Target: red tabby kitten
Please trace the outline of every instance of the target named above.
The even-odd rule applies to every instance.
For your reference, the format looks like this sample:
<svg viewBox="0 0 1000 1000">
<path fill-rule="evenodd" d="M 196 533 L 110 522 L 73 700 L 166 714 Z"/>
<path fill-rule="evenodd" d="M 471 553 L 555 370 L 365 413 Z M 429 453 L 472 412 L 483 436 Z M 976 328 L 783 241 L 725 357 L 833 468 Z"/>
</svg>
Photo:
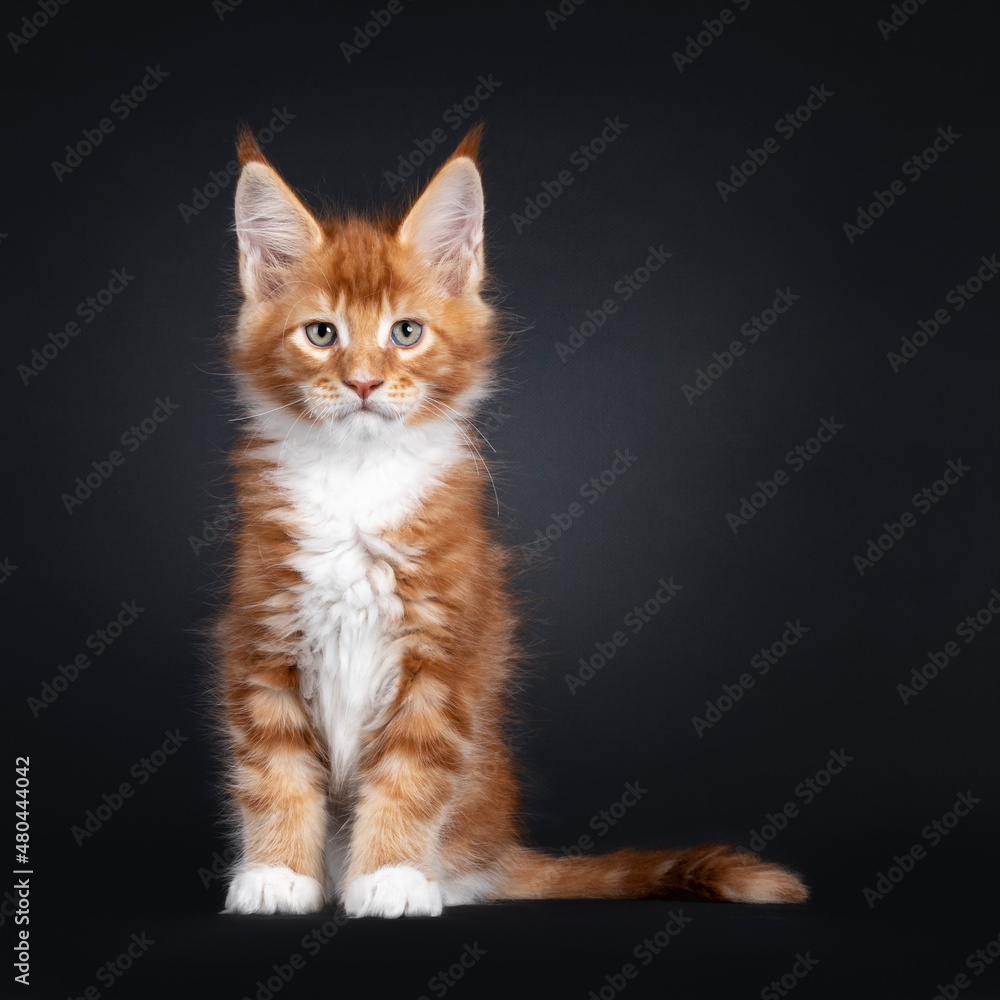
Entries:
<svg viewBox="0 0 1000 1000">
<path fill-rule="evenodd" d="M 232 456 L 241 521 L 228 603 L 218 630 L 232 793 L 240 828 L 241 858 L 228 889 L 227 913 L 310 912 L 338 898 L 351 916 L 438 915 L 444 906 L 497 899 L 663 897 L 688 892 L 712 899 L 759 903 L 802 901 L 808 892 L 795 874 L 752 855 L 712 844 L 689 850 L 626 850 L 600 857 L 556 858 L 528 848 L 519 841 L 519 793 L 502 727 L 515 648 L 507 563 L 487 508 L 481 462 L 464 426 L 488 393 L 501 337 L 494 311 L 483 298 L 483 194 L 477 162 L 479 129 L 470 132 L 402 219 L 314 216 L 271 167 L 247 130 L 238 137 L 240 171 L 235 208 L 243 305 L 230 355 L 247 421 Z"/>
</svg>

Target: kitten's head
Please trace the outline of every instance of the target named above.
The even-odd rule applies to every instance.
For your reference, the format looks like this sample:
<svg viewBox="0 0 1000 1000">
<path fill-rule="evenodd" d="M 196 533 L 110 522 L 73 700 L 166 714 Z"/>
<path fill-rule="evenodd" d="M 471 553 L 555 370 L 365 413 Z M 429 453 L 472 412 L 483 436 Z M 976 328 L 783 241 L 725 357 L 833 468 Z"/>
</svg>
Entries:
<svg viewBox="0 0 1000 1000">
<path fill-rule="evenodd" d="M 471 131 L 402 218 L 322 217 L 310 212 L 267 161 L 247 129 L 240 134 L 238 146 L 241 167 L 235 203 L 243 304 L 232 352 L 233 365 L 255 402 L 281 409 L 283 417 L 342 430 L 360 437 L 385 436 L 400 427 L 468 415 L 485 393 L 496 345 L 494 313 L 480 295 L 483 278 L 483 196 L 477 160 L 480 130 Z"/>
</svg>

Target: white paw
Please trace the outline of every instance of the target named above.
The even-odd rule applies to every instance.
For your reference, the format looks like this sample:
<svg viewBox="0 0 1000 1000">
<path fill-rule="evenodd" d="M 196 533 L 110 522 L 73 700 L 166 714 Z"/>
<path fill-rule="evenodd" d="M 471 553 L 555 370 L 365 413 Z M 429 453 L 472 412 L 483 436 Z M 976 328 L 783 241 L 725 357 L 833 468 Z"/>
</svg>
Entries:
<svg viewBox="0 0 1000 1000">
<path fill-rule="evenodd" d="M 313 878 L 297 873 L 288 867 L 253 864 L 244 867 L 235 874 L 229 888 L 223 913 L 307 913 L 321 910 L 323 906 L 323 893 L 320 884 Z"/>
<path fill-rule="evenodd" d="M 370 916 L 395 917 L 404 915 L 415 916 L 436 916 L 441 914 L 443 909 L 442 895 L 439 885 L 411 866 L 400 864 L 381 868 L 371 873 L 355 877 L 347 887 L 344 897 L 344 907 L 349 917 Z"/>
</svg>

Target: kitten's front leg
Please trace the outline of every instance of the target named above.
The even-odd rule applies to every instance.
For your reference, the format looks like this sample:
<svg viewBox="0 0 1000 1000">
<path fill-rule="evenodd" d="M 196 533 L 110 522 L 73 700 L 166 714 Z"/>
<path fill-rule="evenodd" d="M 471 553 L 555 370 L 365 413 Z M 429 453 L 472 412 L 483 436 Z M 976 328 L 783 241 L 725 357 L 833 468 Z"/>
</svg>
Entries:
<svg viewBox="0 0 1000 1000">
<path fill-rule="evenodd" d="M 405 697 L 371 748 L 364 768 L 361 791 L 352 832 L 350 858 L 342 901 L 349 916 L 439 915 L 443 908 L 441 885 L 432 876 L 436 871 L 435 850 L 464 754 L 454 720 L 445 713 L 448 692 L 441 683 L 417 671 Z"/>
<path fill-rule="evenodd" d="M 291 671 L 286 668 L 256 673 L 238 684 L 231 684 L 226 691 L 233 755 L 232 775 L 234 796 L 241 818 L 242 859 L 233 876 L 226 899 L 225 913 L 317 912 L 323 906 L 324 845 L 326 830 L 326 773 L 308 716 L 294 686 L 281 686 Z"/>
</svg>

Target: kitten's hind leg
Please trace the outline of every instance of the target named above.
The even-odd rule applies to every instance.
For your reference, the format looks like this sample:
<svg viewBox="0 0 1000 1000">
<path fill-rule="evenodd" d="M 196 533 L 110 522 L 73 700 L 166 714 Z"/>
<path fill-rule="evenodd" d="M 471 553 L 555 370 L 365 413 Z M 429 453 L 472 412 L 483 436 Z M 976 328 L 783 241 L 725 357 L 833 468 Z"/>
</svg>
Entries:
<svg viewBox="0 0 1000 1000">
<path fill-rule="evenodd" d="M 259 672 L 226 690 L 233 758 L 232 777 L 234 799 L 239 811 L 243 855 L 230 883 L 224 913 L 311 913 L 323 907 L 324 850 L 326 830 L 326 770 L 310 722 L 296 688 L 274 683 L 281 671 Z"/>
</svg>

